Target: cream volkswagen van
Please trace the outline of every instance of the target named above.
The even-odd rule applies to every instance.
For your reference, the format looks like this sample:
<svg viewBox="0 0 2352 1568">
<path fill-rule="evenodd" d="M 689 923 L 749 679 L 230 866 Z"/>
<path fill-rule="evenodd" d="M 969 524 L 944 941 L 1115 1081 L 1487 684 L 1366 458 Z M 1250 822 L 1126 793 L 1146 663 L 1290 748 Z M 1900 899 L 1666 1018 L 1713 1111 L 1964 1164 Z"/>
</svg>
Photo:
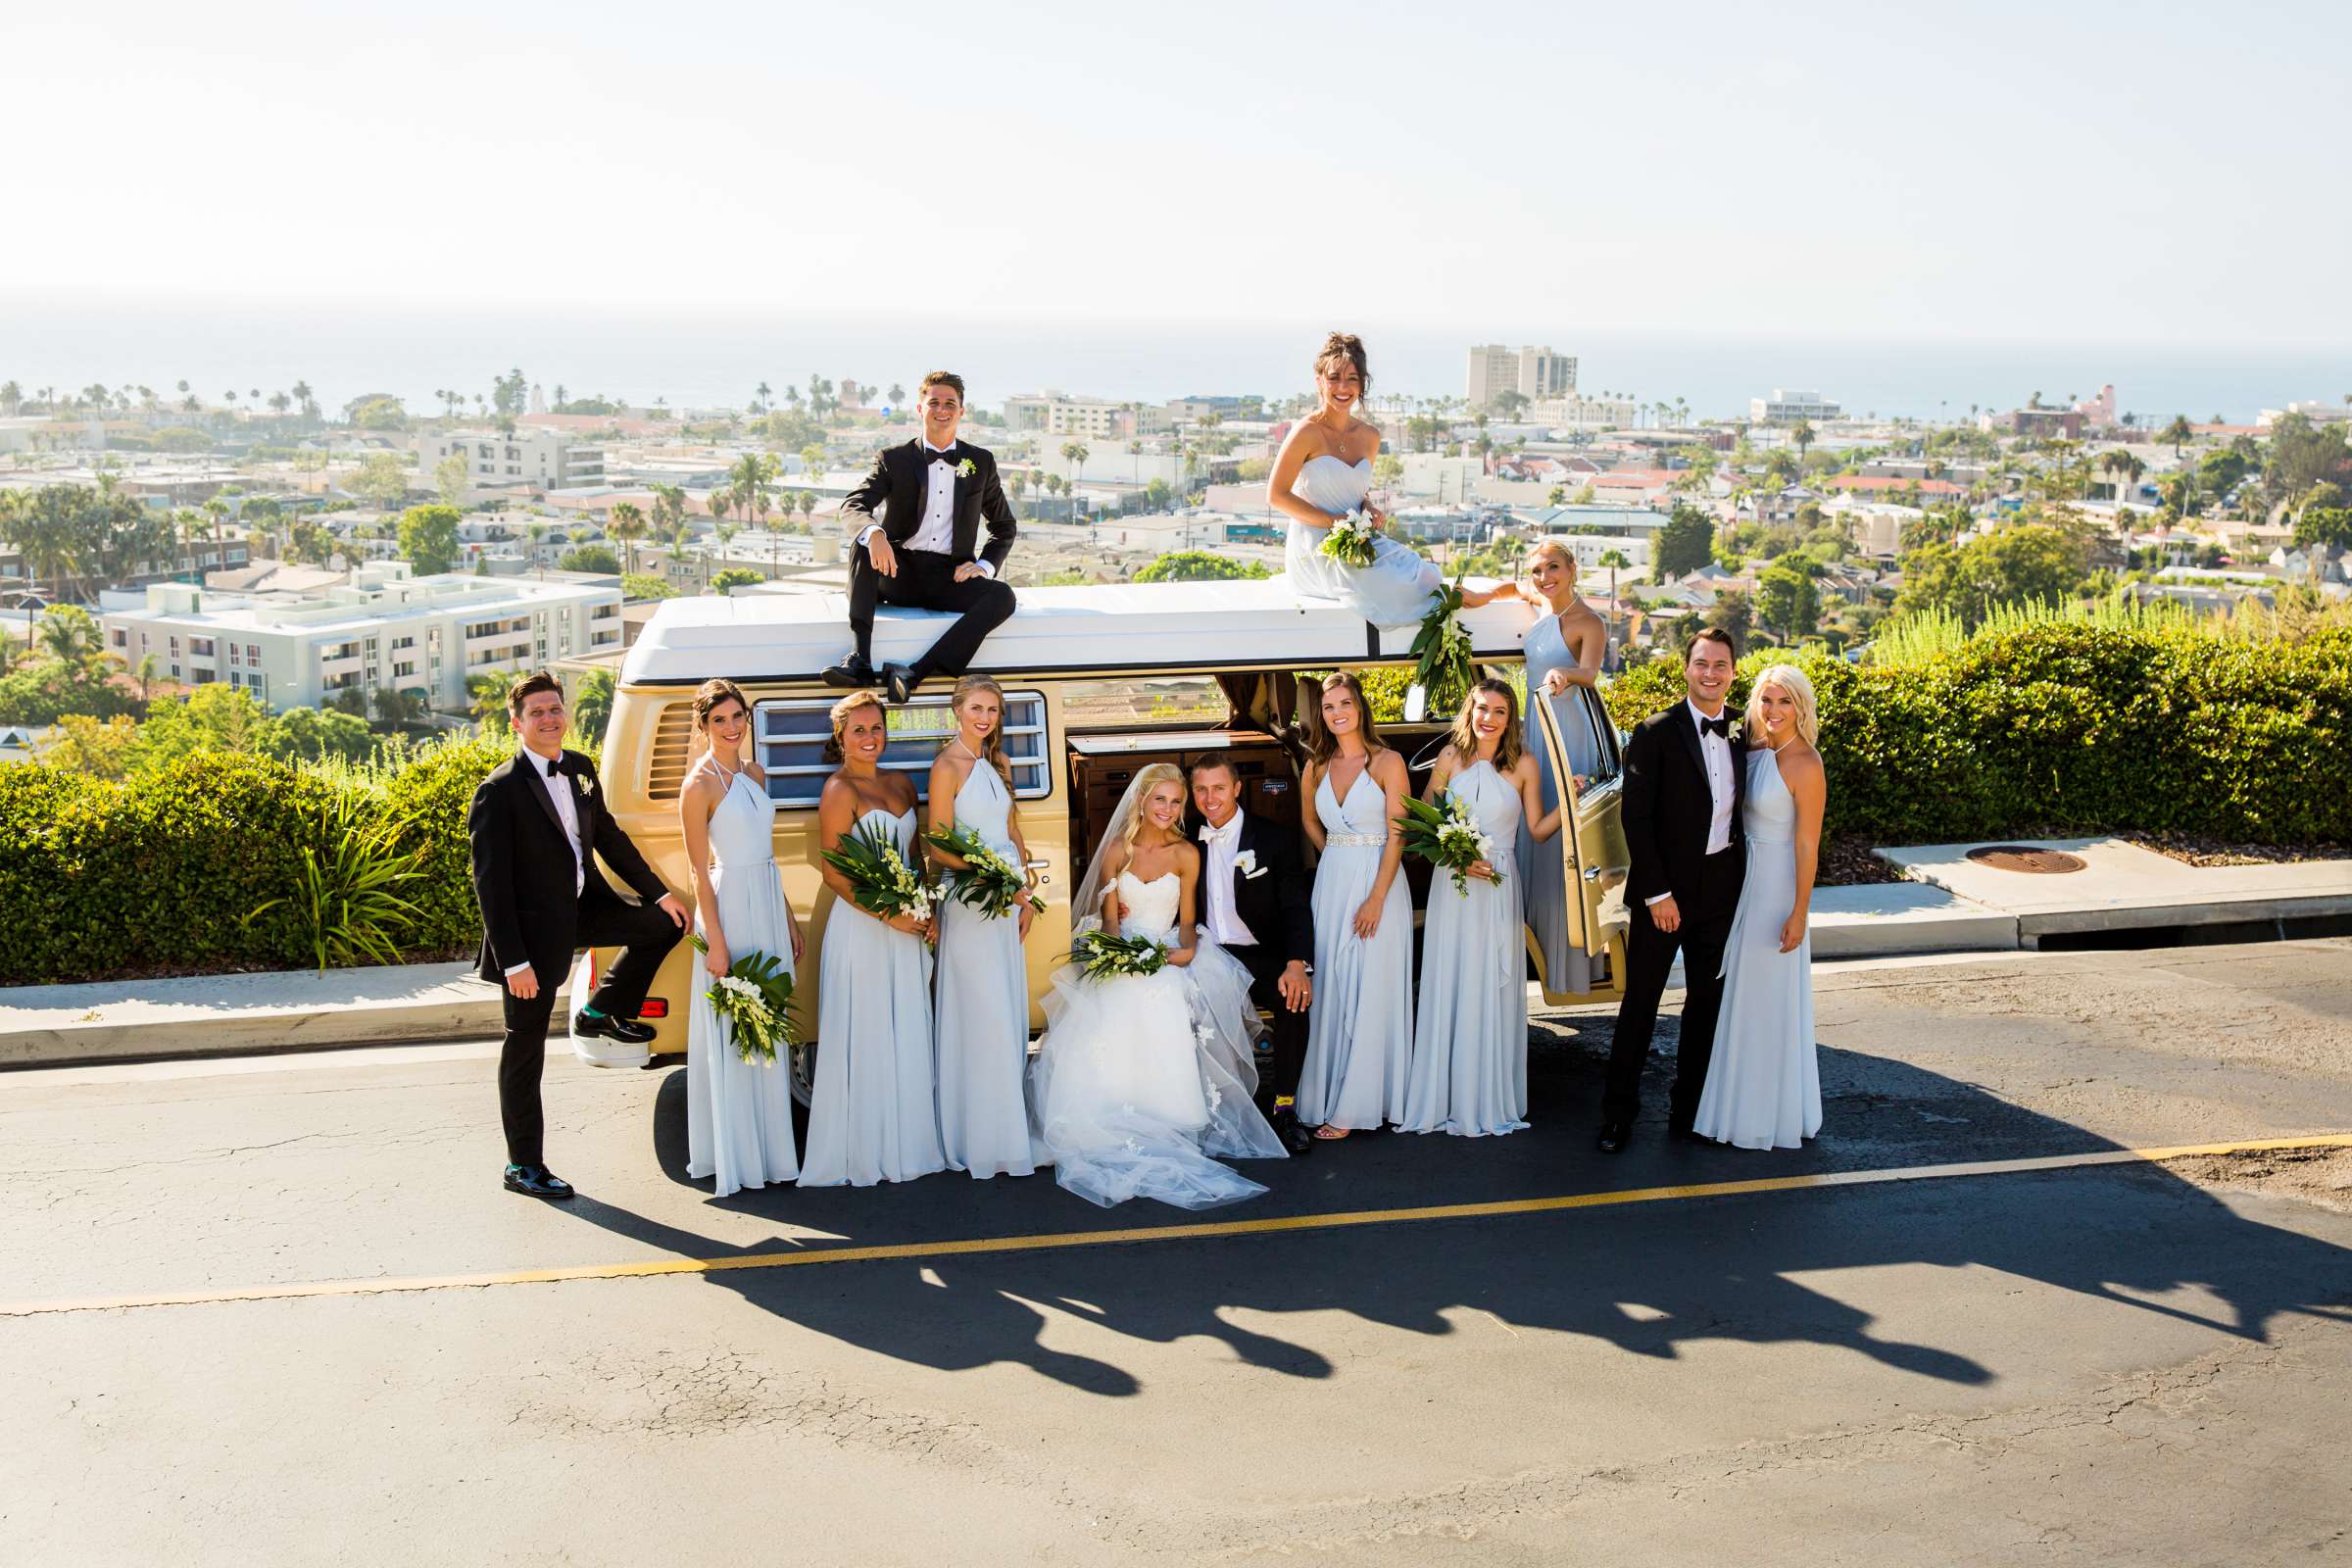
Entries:
<svg viewBox="0 0 2352 1568">
<path fill-rule="evenodd" d="M 1004 733 L 1019 822 L 1050 904 L 1026 942 L 1032 999 L 1042 996 L 1069 942 L 1069 896 L 1114 806 L 1138 767 L 1220 754 L 1234 761 L 1250 809 L 1296 823 L 1304 746 L 1296 722 L 1299 672 L 1407 664 L 1411 631 L 1380 632 L 1333 602 L 1298 598 L 1279 580 L 1022 589 L 1019 612 L 987 639 L 975 664 L 1005 688 Z M 816 801 L 830 769 L 822 758 L 833 692 L 816 675 L 848 648 L 845 596 L 767 584 L 732 594 L 665 601 L 624 661 L 601 763 L 610 807 L 669 887 L 691 898 L 676 806 L 698 741 L 690 717 L 694 689 L 715 675 L 735 680 L 754 707 L 752 741 L 777 803 L 774 857 L 808 942 L 796 1002 L 807 1037 L 815 1038 L 818 957 L 832 897 L 816 873 Z M 1537 709 L 1556 776 L 1583 781 L 1573 792 L 1573 827 L 1543 848 L 1565 858 L 1571 936 L 1622 975 L 1627 854 L 1619 818 L 1620 740 L 1593 692 L 1574 688 Z M 700 981 L 697 955 L 680 943 L 654 985 L 644 1016 L 660 1033 L 651 1050 L 574 1041 L 586 1058 L 616 1066 L 686 1051 L 686 1001 Z M 907 771 L 923 796 L 933 757 L 954 733 L 945 680 L 891 712 L 892 739 L 883 765 Z M 1507 676 L 1517 664 L 1531 610 L 1508 599 L 1463 615 L 1481 664 Z M 875 621 L 874 661 L 910 660 L 928 646 L 947 617 L 884 608 Z M 1450 714 L 1382 725 L 1383 734 L 1411 760 L 1419 790 Z M 1406 861 L 1417 915 L 1426 899 L 1429 866 Z M 1616 992 L 1565 994 L 1545 989 L 1554 1004 L 1606 1001 Z M 805 1096 L 812 1054 L 805 1048 L 795 1077 Z M 1531 975 L 1548 980 L 1531 941 Z"/>
</svg>

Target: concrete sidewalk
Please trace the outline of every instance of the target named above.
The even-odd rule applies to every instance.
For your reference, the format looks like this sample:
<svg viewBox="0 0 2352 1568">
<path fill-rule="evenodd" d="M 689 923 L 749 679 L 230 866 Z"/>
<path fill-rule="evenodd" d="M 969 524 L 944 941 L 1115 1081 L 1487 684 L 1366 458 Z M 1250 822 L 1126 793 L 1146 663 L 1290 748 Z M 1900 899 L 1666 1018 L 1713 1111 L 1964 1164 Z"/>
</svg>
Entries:
<svg viewBox="0 0 2352 1568">
<path fill-rule="evenodd" d="M 493 1037 L 503 1032 L 500 993 L 471 975 L 468 963 L 453 961 L 400 966 L 249 973 L 0 989 L 0 1066 L 205 1054 L 220 1054 Z"/>
<path fill-rule="evenodd" d="M 2199 867 L 2110 837 L 2000 841 L 1880 850 L 1878 854 L 1920 883 L 1931 884 L 1973 906 L 2015 919 L 2019 945 L 2033 946 L 2043 937 L 2092 932 L 2315 918 L 2352 913 L 2352 859 Z M 1996 845 L 2053 851 L 2081 861 L 2082 869 L 2051 873 L 2011 870 L 1968 858 Z"/>
</svg>

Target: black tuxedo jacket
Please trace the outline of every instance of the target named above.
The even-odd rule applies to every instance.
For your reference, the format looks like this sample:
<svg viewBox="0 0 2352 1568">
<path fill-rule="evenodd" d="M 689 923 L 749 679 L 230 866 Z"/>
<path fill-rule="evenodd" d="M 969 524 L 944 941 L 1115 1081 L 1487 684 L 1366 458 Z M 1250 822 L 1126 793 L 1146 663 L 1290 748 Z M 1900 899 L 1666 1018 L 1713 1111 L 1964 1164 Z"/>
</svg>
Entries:
<svg viewBox="0 0 2352 1568">
<path fill-rule="evenodd" d="M 919 438 L 885 450 L 877 458 L 873 470 L 845 501 L 841 510 L 847 538 L 853 541 L 876 517 L 893 545 L 904 544 L 920 526 L 929 484 L 928 469 L 934 455 Z M 957 473 L 954 489 L 952 555 L 958 560 L 984 560 L 999 576 L 1017 532 L 1015 515 L 1004 492 L 996 462 L 990 451 L 958 441 L 952 462 L 971 461 L 974 470 L 969 477 Z M 975 550 L 983 521 L 989 538 L 985 548 Z"/>
<path fill-rule="evenodd" d="M 1295 960 L 1312 965 L 1315 949 L 1310 898 L 1311 878 L 1304 868 L 1298 831 L 1244 810 L 1236 858 L 1253 852 L 1258 874 L 1250 876 L 1237 865 L 1234 875 L 1234 911 L 1254 938 L 1258 956 L 1278 955 L 1284 963 Z M 1202 878 L 1210 875 L 1208 846 L 1198 837 L 1205 822 L 1195 811 L 1189 829 L 1203 858 Z M 1207 891 L 1202 887 L 1197 915 L 1202 931 L 1208 930 Z M 1252 956 L 1249 949 L 1236 949 L 1236 956 L 1248 961 Z"/>
<path fill-rule="evenodd" d="M 599 855 L 642 899 L 653 903 L 667 891 L 607 808 L 593 762 L 583 754 L 566 750 L 560 756 L 587 851 L 580 894 L 573 891 L 574 860 L 560 815 L 535 772 L 540 759 L 524 750 L 493 770 L 474 792 L 467 818 L 472 879 L 485 929 L 477 971 L 483 980 L 502 984 L 507 967 L 528 960 L 543 987 L 561 983 L 571 961 L 580 900 L 600 893 L 615 898 L 595 862 Z"/>
<path fill-rule="evenodd" d="M 1631 858 L 1627 902 L 1637 906 L 1659 894 L 1671 893 L 1686 911 L 1697 905 L 1712 810 L 1712 794 L 1707 781 L 1696 720 L 1687 700 L 1640 723 L 1625 750 L 1622 820 Z M 1745 749 L 1740 712 L 1727 706 L 1734 793 L 1729 855 L 1735 858 L 1733 870 L 1744 872 L 1744 847 L 1741 812 L 1746 786 Z"/>
</svg>

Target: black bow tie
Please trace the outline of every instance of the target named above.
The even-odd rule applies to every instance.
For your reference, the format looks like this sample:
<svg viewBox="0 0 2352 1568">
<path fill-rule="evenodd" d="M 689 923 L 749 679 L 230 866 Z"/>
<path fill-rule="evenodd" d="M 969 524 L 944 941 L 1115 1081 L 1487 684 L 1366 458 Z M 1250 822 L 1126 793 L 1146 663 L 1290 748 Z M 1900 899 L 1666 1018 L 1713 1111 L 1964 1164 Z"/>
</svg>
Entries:
<svg viewBox="0 0 2352 1568">
<path fill-rule="evenodd" d="M 958 461 L 958 448 L 954 446 L 944 451 L 932 449 L 926 446 L 923 451 L 927 463 L 934 462 L 944 462 L 954 465 Z"/>
<path fill-rule="evenodd" d="M 1730 731 L 1730 721 L 1728 713 L 1712 718 L 1701 717 L 1699 723 L 1702 735 L 1710 733 L 1728 739 Z"/>
<path fill-rule="evenodd" d="M 544 771 L 547 776 L 552 778 L 564 775 L 568 771 L 563 759 L 559 759 L 551 760 L 544 760 Z"/>
</svg>

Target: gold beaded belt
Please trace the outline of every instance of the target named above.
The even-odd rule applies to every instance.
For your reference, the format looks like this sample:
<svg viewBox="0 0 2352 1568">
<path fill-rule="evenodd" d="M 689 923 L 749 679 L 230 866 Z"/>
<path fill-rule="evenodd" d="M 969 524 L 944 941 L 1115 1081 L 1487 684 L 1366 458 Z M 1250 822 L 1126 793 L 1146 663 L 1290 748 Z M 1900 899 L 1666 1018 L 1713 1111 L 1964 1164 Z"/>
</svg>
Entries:
<svg viewBox="0 0 2352 1568">
<path fill-rule="evenodd" d="M 1327 847 L 1354 847 L 1375 848 L 1385 846 L 1389 837 L 1384 833 L 1331 833 L 1326 836 Z"/>
</svg>

